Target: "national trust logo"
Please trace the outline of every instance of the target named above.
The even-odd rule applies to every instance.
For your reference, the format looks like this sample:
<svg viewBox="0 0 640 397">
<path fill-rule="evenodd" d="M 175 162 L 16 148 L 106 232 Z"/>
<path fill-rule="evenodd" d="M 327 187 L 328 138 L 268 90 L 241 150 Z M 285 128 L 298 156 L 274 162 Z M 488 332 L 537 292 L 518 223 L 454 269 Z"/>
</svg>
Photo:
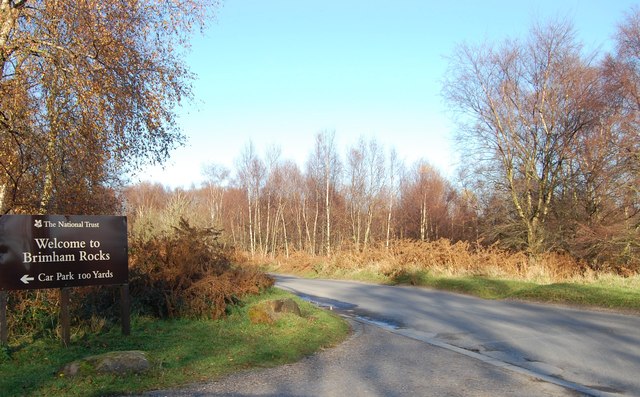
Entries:
<svg viewBox="0 0 640 397">
<path fill-rule="evenodd" d="M 39 228 L 43 227 L 42 226 L 42 220 L 38 219 L 37 218 L 34 222 L 34 227 Z"/>
</svg>

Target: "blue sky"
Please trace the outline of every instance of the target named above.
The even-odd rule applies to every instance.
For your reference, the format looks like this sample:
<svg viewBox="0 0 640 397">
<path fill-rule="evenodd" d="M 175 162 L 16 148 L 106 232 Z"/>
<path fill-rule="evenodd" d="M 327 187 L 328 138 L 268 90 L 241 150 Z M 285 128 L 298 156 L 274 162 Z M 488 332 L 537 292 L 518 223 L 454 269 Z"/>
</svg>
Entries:
<svg viewBox="0 0 640 397">
<path fill-rule="evenodd" d="M 454 128 L 440 95 L 441 84 L 447 65 L 446 57 L 458 43 L 499 42 L 508 38 L 524 38 L 533 22 L 561 18 L 571 20 L 587 51 L 609 49 L 616 26 L 637 1 L 561 0 L 525 1 L 471 0 L 425 1 L 397 0 L 224 0 L 216 19 L 202 36 L 194 37 L 188 63 L 198 77 L 194 84 L 195 102 L 179 110 L 179 123 L 188 139 L 187 145 L 174 151 L 164 167 L 151 167 L 141 172 L 135 180 L 149 180 L 173 187 L 198 185 L 203 181 L 202 166 L 209 163 L 221 164 L 231 169 L 250 140 L 261 154 L 271 146 L 280 146 L 283 159 L 295 160 L 302 167 L 312 148 L 315 135 L 322 130 L 335 131 L 339 152 L 343 153 L 361 137 L 374 138 L 388 149 L 393 146 L 407 165 L 424 158 L 452 179 L 459 161 L 453 141 Z"/>
</svg>

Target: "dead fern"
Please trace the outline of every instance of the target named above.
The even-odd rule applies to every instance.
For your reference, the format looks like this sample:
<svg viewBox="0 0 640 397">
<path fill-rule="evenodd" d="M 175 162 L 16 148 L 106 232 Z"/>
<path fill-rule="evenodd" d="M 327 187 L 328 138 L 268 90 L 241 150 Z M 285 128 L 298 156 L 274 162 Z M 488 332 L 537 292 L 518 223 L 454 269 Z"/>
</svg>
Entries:
<svg viewBox="0 0 640 397">
<path fill-rule="evenodd" d="M 228 304 L 249 293 L 256 293 L 273 284 L 273 279 L 254 269 L 244 269 L 232 266 L 230 258 L 237 256 L 232 248 L 226 248 L 218 242 L 219 231 L 209 228 L 199 228 L 190 226 L 186 220 L 182 219 L 172 234 L 153 237 L 147 240 L 136 240 L 130 243 L 130 286 L 131 294 L 140 311 L 160 317 L 200 317 L 217 318 L 224 314 Z"/>
</svg>

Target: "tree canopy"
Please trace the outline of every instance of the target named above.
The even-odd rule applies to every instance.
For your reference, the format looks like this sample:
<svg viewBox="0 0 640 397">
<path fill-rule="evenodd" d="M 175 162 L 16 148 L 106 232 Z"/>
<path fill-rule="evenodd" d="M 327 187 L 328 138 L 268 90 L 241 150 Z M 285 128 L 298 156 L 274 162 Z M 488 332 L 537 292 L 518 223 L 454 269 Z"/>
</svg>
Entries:
<svg viewBox="0 0 640 397">
<path fill-rule="evenodd" d="M 184 0 L 178 1 L 146 0 L 126 2 L 108 2 L 97 0 L 62 1 L 52 0 L 0 0 L 0 126 L 0 213 L 17 212 L 107 212 L 115 201 L 105 200 L 110 185 L 128 170 L 134 170 L 146 163 L 164 161 L 170 150 L 183 142 L 184 137 L 175 122 L 175 109 L 184 100 L 191 99 L 191 75 L 183 57 L 193 30 L 201 29 L 212 16 L 217 4 L 215 0 Z"/>
<path fill-rule="evenodd" d="M 503 221 L 494 225 L 496 239 L 510 242 L 512 247 L 524 249 L 533 255 L 549 250 L 567 250 L 581 257 L 593 259 L 607 247 L 618 245 L 614 251 L 630 253 L 637 249 L 639 197 L 637 187 L 639 108 L 635 89 L 640 83 L 640 75 L 637 70 L 638 52 L 631 47 L 640 40 L 638 11 L 634 10 L 619 28 L 618 52 L 601 57 L 585 54 L 569 22 L 555 22 L 534 26 L 525 40 L 506 40 L 500 45 L 460 45 L 453 54 L 443 92 L 446 98 L 458 114 L 461 141 L 480 171 L 474 176 L 492 186 L 494 197 L 500 197 L 503 204 Z"/>
</svg>

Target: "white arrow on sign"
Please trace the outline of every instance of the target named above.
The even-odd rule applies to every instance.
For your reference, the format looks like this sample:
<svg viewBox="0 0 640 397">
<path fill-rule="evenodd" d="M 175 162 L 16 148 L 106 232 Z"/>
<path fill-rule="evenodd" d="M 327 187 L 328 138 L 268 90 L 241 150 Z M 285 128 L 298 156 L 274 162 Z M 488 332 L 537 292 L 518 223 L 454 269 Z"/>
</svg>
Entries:
<svg viewBox="0 0 640 397">
<path fill-rule="evenodd" d="M 29 277 L 29 275 L 28 274 L 24 274 L 26 275 L 22 276 L 20 280 L 25 284 L 29 284 L 29 281 L 34 281 L 34 277 Z"/>
</svg>

